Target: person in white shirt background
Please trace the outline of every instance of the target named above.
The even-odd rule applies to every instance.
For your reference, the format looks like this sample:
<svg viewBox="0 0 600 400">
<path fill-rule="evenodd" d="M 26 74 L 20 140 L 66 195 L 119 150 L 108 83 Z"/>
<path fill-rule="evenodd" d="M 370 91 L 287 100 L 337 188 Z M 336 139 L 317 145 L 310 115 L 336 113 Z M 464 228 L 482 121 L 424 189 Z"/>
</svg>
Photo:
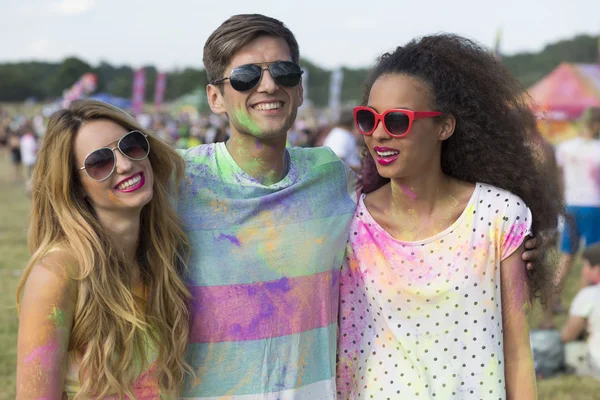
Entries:
<svg viewBox="0 0 600 400">
<path fill-rule="evenodd" d="M 33 167 L 36 161 L 37 155 L 37 140 L 35 135 L 31 126 L 27 126 L 24 131 L 23 135 L 20 139 L 20 147 L 21 157 L 22 163 L 25 169 L 26 177 L 26 182 L 28 186 L 32 175 Z"/>
<path fill-rule="evenodd" d="M 328 134 L 323 145 L 332 149 L 336 155 L 344 161 L 351 168 L 357 173 L 360 168 L 360 161 L 359 148 L 357 139 L 360 136 L 356 130 L 353 117 L 353 110 L 350 108 L 341 110 L 337 124 L 334 127 Z"/>
<path fill-rule="evenodd" d="M 565 198 L 567 217 L 560 244 L 561 260 L 557 283 L 560 287 L 565 280 L 575 261 L 574 255 L 578 252 L 581 240 L 585 240 L 585 247 L 600 241 L 600 107 L 586 109 L 582 117 L 582 128 L 578 137 L 559 144 L 556 151 L 556 157 Z M 553 328 L 552 316 L 553 310 L 561 309 L 559 292 L 553 304 L 546 308 L 541 326 L 546 329 Z M 586 284 L 582 279 L 582 288 Z"/>
<path fill-rule="evenodd" d="M 566 343 L 565 356 L 567 365 L 573 367 L 577 375 L 591 375 L 600 379 L 600 243 L 589 247 L 582 253 L 583 263 L 582 275 L 586 278 L 589 285 L 583 288 L 578 292 L 571 305 L 568 319 L 561 333 L 562 340 Z M 587 330 L 588 335 L 587 344 L 576 340 Z"/>
</svg>

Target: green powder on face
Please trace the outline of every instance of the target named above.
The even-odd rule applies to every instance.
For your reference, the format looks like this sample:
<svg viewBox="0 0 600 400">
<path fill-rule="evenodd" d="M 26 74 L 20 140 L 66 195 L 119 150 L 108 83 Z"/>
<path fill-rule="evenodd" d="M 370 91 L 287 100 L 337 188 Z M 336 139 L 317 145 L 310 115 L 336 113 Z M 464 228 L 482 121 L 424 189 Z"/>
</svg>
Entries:
<svg viewBox="0 0 600 400">
<path fill-rule="evenodd" d="M 253 135 L 257 135 L 261 133 L 261 130 L 257 123 L 253 120 L 251 118 L 244 110 L 238 109 L 235 113 L 235 118 L 243 128 Z"/>
<path fill-rule="evenodd" d="M 64 312 L 56 307 L 57 306 L 53 306 L 51 312 L 48 316 L 48 319 L 52 321 L 55 324 L 56 328 L 60 328 L 64 326 L 65 320 Z"/>
</svg>

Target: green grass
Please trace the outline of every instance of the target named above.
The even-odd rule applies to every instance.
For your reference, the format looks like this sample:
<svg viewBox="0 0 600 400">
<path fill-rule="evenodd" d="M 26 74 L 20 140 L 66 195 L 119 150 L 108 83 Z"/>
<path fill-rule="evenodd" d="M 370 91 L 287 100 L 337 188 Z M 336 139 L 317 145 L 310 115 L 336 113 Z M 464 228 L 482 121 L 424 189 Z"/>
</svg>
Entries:
<svg viewBox="0 0 600 400">
<path fill-rule="evenodd" d="M 15 377 L 16 345 L 18 321 L 15 306 L 15 292 L 23 266 L 28 261 L 28 253 L 26 241 L 26 229 L 28 220 L 30 204 L 23 183 L 12 183 L 12 171 L 7 150 L 0 148 L 0 322 L 0 399 L 15 399 Z"/>
<path fill-rule="evenodd" d="M 30 203 L 23 185 L 11 182 L 12 172 L 9 163 L 8 153 L 0 148 L 0 322 L 0 400 L 15 398 L 15 373 L 17 332 L 18 322 L 14 295 L 21 271 L 28 258 L 28 254 L 26 242 L 26 227 L 29 213 Z M 560 376 L 555 378 L 540 380 L 538 387 L 540 400 L 589 400 L 600 399 L 600 382 L 589 378 L 581 378 L 573 376 Z M 571 272 L 563 292 L 563 303 L 567 307 L 578 289 L 578 280 L 580 265 Z M 555 317 L 556 326 L 561 326 L 567 316 L 563 314 Z M 539 307 L 531 318 L 533 327 L 539 320 Z"/>
</svg>

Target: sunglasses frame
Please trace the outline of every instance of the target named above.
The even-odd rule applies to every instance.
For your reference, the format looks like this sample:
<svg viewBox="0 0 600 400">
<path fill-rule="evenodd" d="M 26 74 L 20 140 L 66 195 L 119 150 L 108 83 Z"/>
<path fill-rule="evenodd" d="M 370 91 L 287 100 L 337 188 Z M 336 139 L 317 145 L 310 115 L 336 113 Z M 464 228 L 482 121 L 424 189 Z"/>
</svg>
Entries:
<svg viewBox="0 0 600 400">
<path fill-rule="evenodd" d="M 87 176 L 91 179 L 95 181 L 100 182 L 107 180 L 113 173 L 116 168 L 116 163 L 117 163 L 115 150 L 119 150 L 120 153 L 127 158 L 133 161 L 139 161 L 143 160 L 147 158 L 150 152 L 150 142 L 148 139 L 148 135 L 140 131 L 136 130 L 133 130 L 128 132 L 119 139 L 116 146 L 112 148 L 106 146 L 96 149 L 85 156 L 84 160 L 83 165 L 79 170 L 85 170 Z M 98 179 L 94 178 L 89 174 L 85 165 L 87 160 L 90 155 L 102 149 L 107 149 L 111 151 L 113 155 L 113 166 L 110 173 L 106 177 L 102 179 Z M 140 133 L 145 139 L 148 145 L 148 149 L 144 157 L 140 158 L 133 158 L 127 155 L 121 150 L 120 145 L 123 139 L 133 133 Z"/>
<path fill-rule="evenodd" d="M 230 76 L 214 80 L 211 84 L 215 85 L 220 84 L 229 79 L 231 84 L 231 78 L 238 69 L 250 66 L 255 66 L 261 69 L 260 75 L 258 80 L 255 85 L 245 90 L 239 90 L 235 88 L 232 83 L 233 89 L 239 92 L 245 92 L 253 89 L 258 86 L 263 76 L 265 70 L 268 70 L 271 76 L 276 83 L 281 86 L 288 87 L 296 87 L 301 82 L 301 78 L 304 72 L 298 64 L 292 61 L 273 61 L 275 62 L 269 63 L 268 67 L 264 68 L 259 64 L 254 63 L 246 64 L 241 65 L 232 69 L 230 73 Z M 280 63 L 292 64 L 296 66 L 300 71 L 300 77 L 297 83 L 292 86 L 288 86 L 281 83 L 278 80 L 273 74 L 271 67 L 277 64 L 282 64 Z"/>
<path fill-rule="evenodd" d="M 380 114 L 371 108 L 364 106 L 358 106 L 353 109 L 355 124 L 359 132 L 363 135 L 368 136 L 372 135 L 377 128 L 380 122 L 381 122 L 387 134 L 394 138 L 401 138 L 407 136 L 411 129 L 414 120 L 435 117 L 442 115 L 442 112 L 432 111 L 416 111 L 405 109 L 389 109 Z M 385 122 L 385 117 L 392 112 L 397 112 L 405 114 L 409 120 L 406 132 L 400 135 L 394 134 L 389 130 Z M 375 122 L 372 130 L 368 132 L 365 132 L 360 128 L 357 117 L 359 111 L 367 111 L 373 114 L 375 118 Z"/>
</svg>

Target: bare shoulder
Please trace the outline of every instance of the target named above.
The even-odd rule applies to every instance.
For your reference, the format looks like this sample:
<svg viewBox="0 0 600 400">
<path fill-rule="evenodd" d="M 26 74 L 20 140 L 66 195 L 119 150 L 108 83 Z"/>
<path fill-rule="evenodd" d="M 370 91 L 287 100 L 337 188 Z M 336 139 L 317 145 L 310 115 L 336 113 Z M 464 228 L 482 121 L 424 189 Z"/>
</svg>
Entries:
<svg viewBox="0 0 600 400">
<path fill-rule="evenodd" d="M 77 262 L 73 254 L 65 250 L 55 250 L 45 255 L 36 262 L 31 269 L 27 278 L 25 289 L 25 293 L 42 289 L 46 293 L 55 292 L 53 293 L 61 292 L 65 295 L 73 296 L 76 292 L 77 282 L 74 278 L 78 269 Z"/>
</svg>

